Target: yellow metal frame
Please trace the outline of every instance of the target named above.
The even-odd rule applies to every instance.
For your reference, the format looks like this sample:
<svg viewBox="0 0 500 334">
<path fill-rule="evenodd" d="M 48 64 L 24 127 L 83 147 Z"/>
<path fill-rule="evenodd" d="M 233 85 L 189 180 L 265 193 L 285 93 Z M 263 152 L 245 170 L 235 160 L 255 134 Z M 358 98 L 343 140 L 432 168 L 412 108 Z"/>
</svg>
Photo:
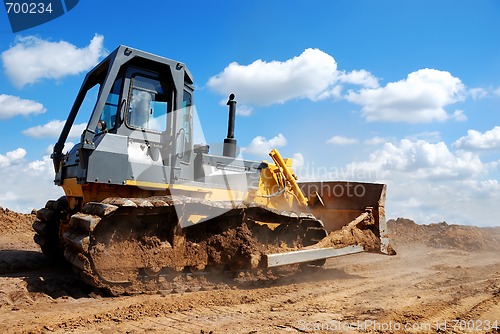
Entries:
<svg viewBox="0 0 500 334">
<path fill-rule="evenodd" d="M 296 181 L 298 178 L 291 168 L 291 166 L 289 167 L 280 154 L 277 149 L 273 149 L 269 154 L 284 175 L 286 179 L 290 184 L 291 189 L 294 193 L 297 198 L 302 205 L 306 206 L 308 205 L 308 201 L 303 194 L 301 190 Z"/>
<path fill-rule="evenodd" d="M 292 159 L 283 159 L 277 150 L 273 150 L 270 154 L 276 164 L 268 163 L 268 167 L 261 170 L 258 189 L 251 189 L 247 191 L 208 187 L 208 184 L 202 187 L 189 184 L 169 184 L 131 180 L 126 180 L 124 185 L 115 185 L 96 183 L 79 184 L 75 178 L 65 179 L 61 186 L 68 198 L 71 208 L 78 210 L 87 202 L 97 202 L 109 197 L 135 197 L 144 198 L 154 196 L 163 196 L 176 194 L 206 199 L 211 201 L 254 202 L 272 208 L 282 210 L 303 211 L 303 206 L 307 206 L 307 200 L 296 183 L 296 176 L 292 169 Z"/>
</svg>

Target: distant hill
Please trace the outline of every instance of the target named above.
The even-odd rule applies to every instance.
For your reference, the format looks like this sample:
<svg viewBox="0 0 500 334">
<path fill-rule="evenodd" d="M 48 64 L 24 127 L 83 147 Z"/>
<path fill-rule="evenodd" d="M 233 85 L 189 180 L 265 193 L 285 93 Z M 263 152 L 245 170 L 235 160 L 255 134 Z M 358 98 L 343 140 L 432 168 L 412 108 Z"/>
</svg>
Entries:
<svg viewBox="0 0 500 334">
<path fill-rule="evenodd" d="M 416 243 L 421 243 L 431 247 L 457 249 L 470 251 L 477 250 L 500 250 L 500 227 L 486 228 L 482 228 L 474 226 L 468 226 L 448 224 L 444 222 L 426 225 L 420 225 L 409 219 L 402 218 L 388 220 L 388 228 L 392 242 L 395 246 Z"/>
</svg>

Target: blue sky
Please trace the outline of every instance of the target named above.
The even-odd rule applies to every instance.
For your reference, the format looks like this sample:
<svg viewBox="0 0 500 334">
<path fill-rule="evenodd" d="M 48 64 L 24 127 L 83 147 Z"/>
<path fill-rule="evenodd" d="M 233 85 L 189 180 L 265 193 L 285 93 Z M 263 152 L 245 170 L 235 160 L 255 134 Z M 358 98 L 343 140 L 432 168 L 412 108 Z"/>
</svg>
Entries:
<svg viewBox="0 0 500 334">
<path fill-rule="evenodd" d="M 387 214 L 388 218 L 407 217 L 422 223 L 445 221 L 459 224 L 498 225 L 500 193 L 500 3 L 496 1 L 197 1 L 186 2 L 158 1 L 129 2 L 81 0 L 75 8 L 63 16 L 45 24 L 16 34 L 12 33 L 4 9 L 0 9 L 0 120 L 2 127 L 0 146 L 0 206 L 22 211 L 43 206 L 46 199 L 60 196 L 60 190 L 51 183 L 53 173 L 48 155 L 87 71 L 113 49 L 123 44 L 184 62 L 194 75 L 196 87 L 195 101 L 207 143 L 214 145 L 225 138 L 227 122 L 226 98 L 229 93 L 235 92 L 239 110 L 236 127 L 236 136 L 246 158 L 268 159 L 266 151 L 276 146 L 284 156 L 294 157 L 300 179 L 341 179 L 388 183 Z M 80 126 L 88 120 L 89 113 L 78 116 L 72 142 L 78 141 Z"/>
</svg>

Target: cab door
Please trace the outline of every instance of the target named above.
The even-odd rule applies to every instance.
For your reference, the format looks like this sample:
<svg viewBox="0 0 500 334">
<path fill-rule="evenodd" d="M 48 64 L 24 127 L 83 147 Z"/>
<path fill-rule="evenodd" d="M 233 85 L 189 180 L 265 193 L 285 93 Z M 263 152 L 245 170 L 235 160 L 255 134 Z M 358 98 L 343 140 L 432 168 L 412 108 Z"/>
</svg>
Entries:
<svg viewBox="0 0 500 334">
<path fill-rule="evenodd" d="M 128 101 L 124 121 L 128 134 L 128 154 L 131 171 L 131 177 L 137 185 L 146 184 L 154 186 L 160 186 L 170 182 L 171 170 L 170 166 L 172 150 L 172 115 L 174 90 L 169 82 L 158 73 L 138 69 L 130 68 L 127 76 L 129 80 Z"/>
</svg>

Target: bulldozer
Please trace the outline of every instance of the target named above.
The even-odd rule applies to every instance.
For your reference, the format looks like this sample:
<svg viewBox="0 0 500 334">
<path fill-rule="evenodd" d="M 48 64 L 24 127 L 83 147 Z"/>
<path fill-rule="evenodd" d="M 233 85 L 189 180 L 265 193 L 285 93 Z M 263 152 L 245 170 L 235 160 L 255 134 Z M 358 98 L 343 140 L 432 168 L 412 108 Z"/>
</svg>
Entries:
<svg viewBox="0 0 500 334">
<path fill-rule="evenodd" d="M 35 241 L 45 254 L 56 261 L 68 262 L 84 282 L 115 295 L 164 290 L 195 281 L 198 285 L 209 284 L 206 277 L 228 273 L 266 273 L 286 267 L 299 270 L 321 267 L 328 258 L 363 252 L 391 253 L 385 219 L 385 204 L 386 184 L 339 181 L 300 182 L 292 167 L 292 159 L 283 158 L 277 150 L 270 151 L 270 161 L 254 161 L 243 159 L 235 138 L 236 100 L 232 93 L 228 100 L 228 133 L 221 146 L 221 153 L 210 153 L 210 146 L 197 140 L 195 133 L 194 80 L 186 64 L 125 46 L 119 46 L 87 74 L 51 155 L 55 172 L 55 184 L 62 187 L 65 195 L 57 200 L 50 200 L 38 212 L 34 223 Z M 78 114 L 88 109 L 87 99 L 94 100 L 89 120 L 79 142 L 64 153 L 67 138 Z"/>
</svg>

